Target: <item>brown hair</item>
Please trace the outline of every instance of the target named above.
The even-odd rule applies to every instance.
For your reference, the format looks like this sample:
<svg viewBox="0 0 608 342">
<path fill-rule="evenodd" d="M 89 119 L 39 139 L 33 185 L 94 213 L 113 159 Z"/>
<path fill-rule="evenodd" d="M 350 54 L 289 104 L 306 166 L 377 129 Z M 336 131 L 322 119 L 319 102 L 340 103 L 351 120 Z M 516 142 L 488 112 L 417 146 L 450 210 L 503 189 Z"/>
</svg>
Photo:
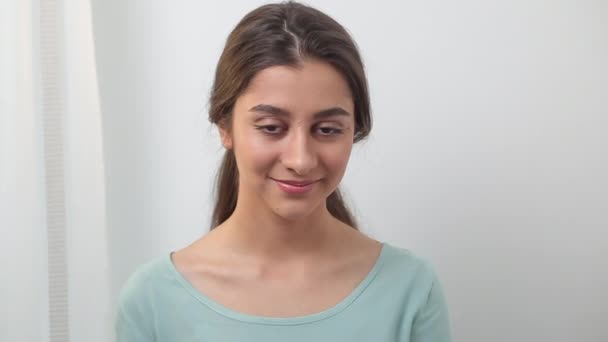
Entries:
<svg viewBox="0 0 608 342">
<path fill-rule="evenodd" d="M 367 82 L 362 61 L 355 43 L 345 29 L 329 16 L 313 8 L 291 1 L 278 4 L 270 4 L 259 7 L 246 15 L 237 25 L 230 34 L 217 66 L 210 99 L 209 120 L 214 124 L 230 128 L 233 108 L 237 98 L 246 88 L 256 73 L 271 66 L 280 65 L 298 66 L 307 58 L 314 58 L 328 63 L 341 73 L 349 85 L 354 103 L 355 117 L 355 127 L 354 142 L 362 140 L 369 134 L 372 125 Z M 238 195 L 238 171 L 234 152 L 229 148 L 225 153 L 217 175 L 215 194 L 216 200 L 211 222 L 211 230 L 223 222 L 235 211 Z M 356 221 L 344 202 L 340 192 L 338 188 L 327 198 L 326 205 L 328 210 L 334 217 L 356 229 Z"/>
</svg>

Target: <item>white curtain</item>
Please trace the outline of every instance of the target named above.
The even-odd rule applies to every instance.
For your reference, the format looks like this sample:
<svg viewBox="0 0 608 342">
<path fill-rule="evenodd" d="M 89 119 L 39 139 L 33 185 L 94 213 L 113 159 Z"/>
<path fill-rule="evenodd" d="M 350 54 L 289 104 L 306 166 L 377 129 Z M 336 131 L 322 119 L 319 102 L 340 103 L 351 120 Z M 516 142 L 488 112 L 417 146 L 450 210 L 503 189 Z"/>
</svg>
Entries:
<svg viewBox="0 0 608 342">
<path fill-rule="evenodd" d="M 0 231 L 0 268 L 2 276 L 0 287 L 0 341 L 112 341 L 111 326 L 113 314 L 109 291 L 109 275 L 105 215 L 104 171 L 101 134 L 101 121 L 98 100 L 90 5 L 88 0 L 49 1 L 45 0 L 1 0 L 0 5 Z"/>
</svg>

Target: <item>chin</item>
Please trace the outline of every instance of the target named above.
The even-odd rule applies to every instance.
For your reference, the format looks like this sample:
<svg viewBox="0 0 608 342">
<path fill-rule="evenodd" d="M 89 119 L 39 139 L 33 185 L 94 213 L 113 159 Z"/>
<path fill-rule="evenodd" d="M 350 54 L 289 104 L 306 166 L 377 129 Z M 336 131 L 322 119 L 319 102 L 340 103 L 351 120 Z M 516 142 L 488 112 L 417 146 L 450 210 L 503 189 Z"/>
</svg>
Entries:
<svg viewBox="0 0 608 342">
<path fill-rule="evenodd" d="M 277 189 L 273 180 L 271 189 L 261 189 L 262 195 L 259 197 L 261 200 L 273 214 L 288 222 L 295 222 L 307 219 L 321 215 L 326 206 L 326 201 L 329 194 L 326 194 L 325 185 L 322 181 L 317 184 L 317 188 L 310 193 L 299 197 L 286 195 Z"/>
<path fill-rule="evenodd" d="M 298 221 L 306 219 L 313 215 L 318 211 L 319 205 L 314 206 L 312 205 L 307 205 L 303 203 L 299 204 L 295 204 L 287 205 L 285 203 L 281 204 L 272 206 L 272 210 L 274 213 L 276 215 L 287 221 Z"/>
</svg>

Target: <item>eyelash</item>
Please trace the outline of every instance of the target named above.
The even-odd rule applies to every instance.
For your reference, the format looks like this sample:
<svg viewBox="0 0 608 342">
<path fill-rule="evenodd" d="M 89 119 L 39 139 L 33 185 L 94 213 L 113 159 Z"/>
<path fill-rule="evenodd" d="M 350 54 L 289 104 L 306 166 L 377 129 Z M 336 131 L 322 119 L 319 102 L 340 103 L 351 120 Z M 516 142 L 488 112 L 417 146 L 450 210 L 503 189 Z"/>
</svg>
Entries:
<svg viewBox="0 0 608 342">
<path fill-rule="evenodd" d="M 256 129 L 261 131 L 266 134 L 273 136 L 275 136 L 283 132 L 281 130 L 273 132 L 268 131 L 269 127 L 274 129 L 279 128 L 281 127 L 278 125 L 255 125 Z M 341 129 L 330 127 L 319 127 L 319 130 L 330 130 L 330 133 L 323 133 L 320 135 L 327 137 L 328 137 L 343 133 L 343 130 Z"/>
</svg>

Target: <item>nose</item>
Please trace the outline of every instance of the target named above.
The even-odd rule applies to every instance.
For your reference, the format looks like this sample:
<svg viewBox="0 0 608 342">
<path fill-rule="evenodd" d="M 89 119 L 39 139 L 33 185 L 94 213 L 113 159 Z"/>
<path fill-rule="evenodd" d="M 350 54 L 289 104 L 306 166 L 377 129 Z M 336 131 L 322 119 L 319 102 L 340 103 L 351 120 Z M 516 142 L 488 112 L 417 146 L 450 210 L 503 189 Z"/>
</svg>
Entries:
<svg viewBox="0 0 608 342">
<path fill-rule="evenodd" d="M 286 144 L 282 157 L 282 163 L 287 169 L 300 176 L 306 175 L 317 167 L 317 155 L 315 149 L 314 143 L 308 136 L 307 132 L 295 132 L 287 139 Z"/>
</svg>

